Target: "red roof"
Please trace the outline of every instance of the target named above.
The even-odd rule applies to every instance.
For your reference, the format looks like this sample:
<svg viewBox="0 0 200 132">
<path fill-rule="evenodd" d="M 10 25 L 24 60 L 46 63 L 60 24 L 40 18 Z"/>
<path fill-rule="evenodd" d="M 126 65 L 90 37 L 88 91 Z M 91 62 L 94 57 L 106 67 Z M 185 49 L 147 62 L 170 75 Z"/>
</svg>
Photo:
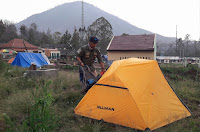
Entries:
<svg viewBox="0 0 200 132">
<path fill-rule="evenodd" d="M 107 50 L 110 51 L 140 51 L 147 50 L 149 51 L 154 50 L 154 42 L 155 34 L 146 35 L 146 34 L 144 35 L 132 35 L 118 36 L 114 36 L 109 45 Z"/>
<path fill-rule="evenodd" d="M 12 48 L 12 50 L 14 50 L 18 52 L 25 52 L 26 50 L 25 48 Z M 37 51 L 39 50 L 37 49 L 29 49 L 31 48 L 27 49 L 28 50 Z"/>
<path fill-rule="evenodd" d="M 3 48 L 8 49 L 9 48 L 17 51 L 21 50 L 22 51 L 26 50 L 25 48 L 26 45 L 27 50 L 34 50 L 38 50 L 38 47 L 31 44 L 26 41 L 23 42 L 23 39 L 14 39 L 10 41 L 9 42 L 2 45 L 0 45 L 1 50 Z M 24 45 L 25 43 L 25 46 Z"/>
</svg>

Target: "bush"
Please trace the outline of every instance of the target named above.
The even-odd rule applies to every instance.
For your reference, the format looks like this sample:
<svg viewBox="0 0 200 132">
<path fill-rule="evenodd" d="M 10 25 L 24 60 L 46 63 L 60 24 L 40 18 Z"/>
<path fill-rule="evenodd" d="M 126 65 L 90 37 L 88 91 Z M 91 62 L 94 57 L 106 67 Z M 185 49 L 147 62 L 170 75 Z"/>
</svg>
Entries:
<svg viewBox="0 0 200 132">
<path fill-rule="evenodd" d="M 56 117 L 55 117 L 53 112 L 52 111 L 52 105 L 54 100 L 51 94 L 48 90 L 48 86 L 49 86 L 51 82 L 50 81 L 45 83 L 42 89 L 43 94 L 38 93 L 38 87 L 34 93 L 33 92 L 35 102 L 30 110 L 30 114 L 27 120 L 24 121 L 24 131 L 29 131 L 33 132 L 42 131 L 54 131 L 54 130 L 56 126 Z"/>
<path fill-rule="evenodd" d="M 78 70 L 80 68 L 76 66 L 65 66 L 64 69 L 71 70 Z"/>
</svg>

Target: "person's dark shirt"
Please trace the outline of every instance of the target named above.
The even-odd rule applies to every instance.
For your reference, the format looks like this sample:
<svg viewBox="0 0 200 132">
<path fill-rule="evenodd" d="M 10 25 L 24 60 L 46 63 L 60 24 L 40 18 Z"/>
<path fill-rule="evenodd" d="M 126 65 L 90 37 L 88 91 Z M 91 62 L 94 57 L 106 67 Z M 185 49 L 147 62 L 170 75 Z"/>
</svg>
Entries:
<svg viewBox="0 0 200 132">
<path fill-rule="evenodd" d="M 86 45 L 82 47 L 77 51 L 77 57 L 79 57 L 84 64 L 85 65 L 93 65 L 96 58 L 97 58 L 99 63 L 103 62 L 102 61 L 101 55 L 99 50 L 96 48 L 92 49 L 88 46 L 90 45 Z"/>
</svg>

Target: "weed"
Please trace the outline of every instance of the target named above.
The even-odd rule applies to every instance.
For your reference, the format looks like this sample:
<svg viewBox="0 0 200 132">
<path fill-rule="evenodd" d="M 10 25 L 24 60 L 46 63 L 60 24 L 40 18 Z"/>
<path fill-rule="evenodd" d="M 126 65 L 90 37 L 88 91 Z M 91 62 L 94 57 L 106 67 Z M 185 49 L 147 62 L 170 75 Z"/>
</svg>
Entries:
<svg viewBox="0 0 200 132">
<path fill-rule="evenodd" d="M 80 69 L 76 66 L 65 66 L 64 69 L 71 70 L 77 70 Z"/>
<path fill-rule="evenodd" d="M 48 90 L 48 86 L 49 86 L 51 82 L 50 81 L 46 83 L 45 83 L 43 87 L 43 94 L 41 95 L 37 93 L 38 91 L 38 87 L 34 93 L 34 99 L 35 101 L 31 109 L 30 110 L 30 115 L 27 120 L 25 120 L 23 124 L 24 124 L 24 131 L 53 131 L 55 128 L 56 127 L 55 122 L 56 119 L 52 111 L 52 104 L 54 100 L 51 94 Z"/>
</svg>

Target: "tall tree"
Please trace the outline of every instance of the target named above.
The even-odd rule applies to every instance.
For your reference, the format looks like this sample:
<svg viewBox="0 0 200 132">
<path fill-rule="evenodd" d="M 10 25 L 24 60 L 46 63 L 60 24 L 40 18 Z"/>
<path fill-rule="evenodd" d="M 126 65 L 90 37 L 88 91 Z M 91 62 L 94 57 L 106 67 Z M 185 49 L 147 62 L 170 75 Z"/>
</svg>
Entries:
<svg viewBox="0 0 200 132">
<path fill-rule="evenodd" d="M 21 25 L 20 28 L 20 30 L 21 38 L 27 40 L 28 38 L 28 30 L 26 26 L 25 25 Z"/>
<path fill-rule="evenodd" d="M 80 48 L 80 37 L 78 32 L 76 28 L 75 27 L 74 32 L 72 36 L 71 43 L 73 50 L 76 50 L 74 51 L 78 50 L 79 46 Z"/>
<path fill-rule="evenodd" d="M 34 29 L 33 28 L 29 28 L 28 33 L 28 42 L 30 42 L 32 44 L 36 44 L 35 36 Z"/>
<path fill-rule="evenodd" d="M 55 44 L 59 44 L 59 43 L 61 40 L 61 33 L 59 32 L 55 32 L 53 35 L 53 39 Z"/>
<path fill-rule="evenodd" d="M 106 49 L 113 35 L 112 28 L 111 24 L 103 17 L 99 18 L 88 27 L 88 37 L 92 36 L 96 36 L 99 40 L 100 38 L 99 44 L 97 46 L 99 47 L 102 54 L 106 54 L 107 50 L 106 52 Z"/>
<path fill-rule="evenodd" d="M 17 30 L 15 24 L 11 22 L 7 21 L 5 23 L 4 21 L 6 29 L 5 30 L 1 36 L 0 40 L 2 41 L 0 42 L 7 42 L 15 38 L 18 38 Z"/>
<path fill-rule="evenodd" d="M 0 22 L 0 39 L 3 33 L 4 33 L 6 29 L 5 25 L 1 19 Z"/>
<path fill-rule="evenodd" d="M 183 56 L 191 56 L 191 54 L 190 50 L 189 50 L 191 45 L 190 36 L 189 34 L 186 34 L 185 39 L 183 45 L 184 43 L 183 48 Z"/>
<path fill-rule="evenodd" d="M 60 44 L 69 44 L 72 36 L 71 35 L 68 31 L 67 29 L 66 31 L 61 38 Z"/>
</svg>

